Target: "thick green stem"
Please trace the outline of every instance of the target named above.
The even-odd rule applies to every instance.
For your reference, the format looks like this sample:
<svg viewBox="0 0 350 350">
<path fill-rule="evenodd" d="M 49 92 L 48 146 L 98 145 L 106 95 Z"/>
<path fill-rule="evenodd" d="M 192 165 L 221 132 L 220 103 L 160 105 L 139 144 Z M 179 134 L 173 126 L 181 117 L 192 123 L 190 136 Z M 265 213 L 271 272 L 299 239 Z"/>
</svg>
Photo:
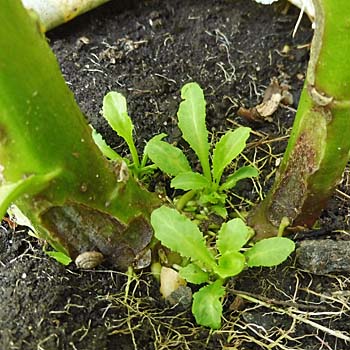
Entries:
<svg viewBox="0 0 350 350">
<path fill-rule="evenodd" d="M 256 230 L 258 239 L 270 236 L 276 235 L 281 221 L 285 217 L 295 226 L 312 226 L 317 219 L 340 179 L 348 159 L 348 155 L 350 147 L 350 110 L 349 106 L 350 96 L 350 72 L 349 68 L 350 56 L 350 22 L 349 18 L 350 10 L 348 0 L 314 0 L 316 12 L 316 23 L 315 34 L 312 42 L 311 53 L 307 74 L 290 140 L 275 182 L 272 188 L 265 199 L 251 214 L 248 221 Z"/>
<path fill-rule="evenodd" d="M 72 257 L 85 250 L 99 250 L 117 265 L 125 268 L 130 262 L 150 241 L 152 233 L 149 223 L 149 217 L 153 208 L 159 205 L 158 199 L 140 187 L 138 183 L 130 176 L 125 175 L 117 164 L 113 165 L 104 158 L 92 140 L 91 131 L 64 80 L 60 73 L 56 60 L 34 20 L 27 14 L 19 0 L 0 0 L 0 154 L 1 184 L 7 194 L 0 199 L 0 208 L 5 208 L 14 197 L 19 197 L 17 202 L 31 218 L 41 234 L 59 249 L 69 252 Z M 117 253 L 124 255 L 119 262 Z M 33 179 L 29 183 L 26 178 Z M 124 247 L 122 251 L 117 247 Z"/>
<path fill-rule="evenodd" d="M 110 0 L 72 0 L 68 1 L 46 0 L 42 1 L 34 0 L 22 0 L 23 4 L 27 9 L 34 10 L 39 16 L 43 31 L 47 31 L 80 15 Z"/>
</svg>

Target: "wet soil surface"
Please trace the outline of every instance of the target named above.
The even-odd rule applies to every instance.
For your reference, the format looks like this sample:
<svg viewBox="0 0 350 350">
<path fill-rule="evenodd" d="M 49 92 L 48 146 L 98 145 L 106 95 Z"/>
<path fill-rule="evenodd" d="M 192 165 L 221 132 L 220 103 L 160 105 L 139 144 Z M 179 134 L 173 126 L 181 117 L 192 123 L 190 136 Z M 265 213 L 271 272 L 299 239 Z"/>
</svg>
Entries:
<svg viewBox="0 0 350 350">
<path fill-rule="evenodd" d="M 110 145 L 123 155 L 127 154 L 126 147 L 100 116 L 103 96 L 110 90 L 117 90 L 127 97 L 129 112 L 134 122 L 138 149 L 142 149 L 144 142 L 157 133 L 166 132 L 169 140 L 188 152 L 176 124 L 176 113 L 180 99 L 180 89 L 186 82 L 197 81 L 204 90 L 207 102 L 207 125 L 214 138 L 222 132 L 240 125 L 252 126 L 253 132 L 246 156 L 256 161 L 261 173 L 258 187 L 244 181 L 235 192 L 255 203 L 262 193 L 267 191 L 274 177 L 274 171 L 285 148 L 302 86 L 309 54 L 309 44 L 313 35 L 308 19 L 304 17 L 293 39 L 292 33 L 300 11 L 295 8 L 287 8 L 285 3 L 265 7 L 246 0 L 231 1 L 213 0 L 119 2 L 114 1 L 48 34 L 51 46 L 56 54 L 65 78 L 90 123 L 103 134 Z M 106 266 L 89 271 L 80 271 L 72 264 L 66 268 L 43 253 L 43 243 L 28 235 L 22 227 L 12 228 L 3 220 L 0 233 L 0 349 L 46 349 L 99 349 L 294 349 L 313 350 L 319 349 L 346 350 L 349 319 L 349 279 L 345 271 L 321 276 L 300 269 L 294 255 L 283 265 L 273 269 L 252 269 L 229 283 L 224 305 L 224 321 L 221 330 L 213 332 L 196 325 L 190 312 L 167 306 L 160 296 L 157 284 L 149 272 L 145 271 L 133 277 L 126 293 L 127 276 Z M 321 217 L 318 230 L 293 236 L 297 242 L 313 238 L 347 240 L 349 236 L 347 196 L 350 191 L 348 187 L 348 170 L 342 183 Z M 287 85 L 294 98 L 293 105 L 278 108 L 271 122 L 253 124 L 237 115 L 237 108 L 254 106 L 262 101 L 263 93 L 273 77 Z M 231 194 L 231 201 L 240 210 L 250 209 Z"/>
</svg>

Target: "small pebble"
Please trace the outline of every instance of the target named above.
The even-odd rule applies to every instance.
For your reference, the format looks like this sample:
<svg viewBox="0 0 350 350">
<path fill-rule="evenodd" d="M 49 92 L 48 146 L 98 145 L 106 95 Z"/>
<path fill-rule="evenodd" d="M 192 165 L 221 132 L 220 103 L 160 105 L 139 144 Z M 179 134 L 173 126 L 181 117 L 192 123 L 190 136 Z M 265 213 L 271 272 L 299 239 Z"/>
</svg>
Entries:
<svg viewBox="0 0 350 350">
<path fill-rule="evenodd" d="M 190 287 L 186 286 L 181 286 L 178 288 L 169 295 L 165 300 L 168 304 L 172 306 L 177 305 L 178 310 L 186 310 L 190 308 L 192 303 L 192 291 Z"/>
<path fill-rule="evenodd" d="M 316 274 L 321 275 L 337 272 L 350 272 L 350 241 L 318 240 L 308 240 L 302 242 L 296 252 L 297 260 L 298 265 L 304 269 Z"/>
<path fill-rule="evenodd" d="M 182 286 L 186 285 L 186 281 L 180 276 L 178 272 L 171 268 L 165 267 L 167 266 L 162 266 L 160 274 L 160 293 L 162 294 L 163 298 L 167 298 L 169 296 L 176 290 L 181 286 Z"/>
</svg>

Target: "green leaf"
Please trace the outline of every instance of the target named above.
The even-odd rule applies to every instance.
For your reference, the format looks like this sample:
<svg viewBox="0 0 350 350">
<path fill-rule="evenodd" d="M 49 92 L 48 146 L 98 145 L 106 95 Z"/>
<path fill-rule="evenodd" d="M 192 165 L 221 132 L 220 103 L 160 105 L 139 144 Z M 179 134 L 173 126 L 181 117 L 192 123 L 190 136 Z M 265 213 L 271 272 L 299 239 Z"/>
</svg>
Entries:
<svg viewBox="0 0 350 350">
<path fill-rule="evenodd" d="M 148 153 L 149 144 L 155 141 L 160 141 L 164 138 L 167 137 L 167 134 L 163 133 L 159 133 L 161 134 L 158 134 L 154 136 L 149 140 L 147 141 L 145 146 L 144 149 L 143 154 L 147 156 L 148 156 L 149 151 Z"/>
<path fill-rule="evenodd" d="M 94 129 L 92 129 L 92 136 L 95 143 L 98 147 L 104 156 L 110 159 L 111 160 L 122 160 L 122 157 L 116 152 L 106 143 L 101 134 L 97 133 L 98 132 Z"/>
<path fill-rule="evenodd" d="M 210 208 L 211 211 L 219 216 L 220 216 L 224 219 L 226 219 L 228 214 L 226 209 L 224 205 L 216 204 L 218 205 L 212 205 Z"/>
<path fill-rule="evenodd" d="M 214 205 L 218 204 L 224 207 L 227 196 L 225 193 L 211 192 L 207 193 L 203 193 L 200 195 L 199 202 L 203 205 L 205 205 L 209 203 Z"/>
<path fill-rule="evenodd" d="M 64 265 L 65 266 L 69 265 L 72 261 L 72 259 L 68 256 L 65 254 L 61 252 L 55 251 L 45 251 L 45 253 L 49 256 L 53 258 L 58 262 Z"/>
<path fill-rule="evenodd" d="M 103 116 L 108 122 L 112 129 L 117 132 L 117 134 L 125 140 L 130 150 L 133 160 L 137 167 L 139 166 L 139 162 L 136 148 L 134 143 L 132 134 L 133 130 L 133 125 L 132 121 L 127 112 L 127 105 L 125 97 L 121 94 L 117 92 L 112 91 L 105 96 L 103 100 Z"/>
<path fill-rule="evenodd" d="M 238 252 L 227 252 L 219 258 L 218 263 L 218 267 L 215 268 L 214 272 L 220 276 L 222 278 L 226 278 L 238 275 L 240 273 L 241 273 L 245 266 L 246 260 L 244 255 Z"/>
<path fill-rule="evenodd" d="M 127 105 L 125 97 L 121 94 L 113 91 L 106 94 L 103 100 L 103 115 L 113 129 L 121 137 L 128 143 L 133 141 L 132 138 L 133 125 L 131 120 L 127 112 Z"/>
<path fill-rule="evenodd" d="M 227 132 L 226 134 L 222 136 L 219 142 L 217 143 L 213 153 L 213 177 L 215 182 L 219 183 L 223 172 L 225 167 L 231 163 L 244 149 L 246 145 L 246 140 L 248 139 L 251 129 L 247 127 L 240 127 L 235 130 Z"/>
<path fill-rule="evenodd" d="M 166 142 L 160 140 L 157 134 L 157 136 L 151 139 L 146 145 L 145 152 L 148 156 L 159 169 L 166 173 L 170 175 L 175 176 L 181 173 L 187 172 L 191 172 L 191 168 L 189 164 L 187 159 L 182 151 L 178 148 Z"/>
<path fill-rule="evenodd" d="M 164 206 L 152 211 L 151 219 L 151 223 L 154 229 L 155 237 L 162 242 L 163 245 L 185 257 L 188 257 L 195 261 L 199 261 L 212 268 L 216 265 L 215 261 L 211 253 L 206 246 L 206 244 L 202 234 L 194 223 L 186 217 L 175 210 Z"/>
<path fill-rule="evenodd" d="M 224 183 L 220 186 L 220 190 L 223 191 L 228 190 L 236 186 L 237 182 L 243 179 L 248 178 L 257 177 L 259 174 L 258 170 L 255 167 L 251 166 L 245 166 L 240 168 L 231 175 L 227 177 Z"/>
<path fill-rule="evenodd" d="M 237 252 L 253 237 L 254 233 L 253 229 L 246 225 L 243 220 L 239 218 L 235 218 L 222 225 L 218 233 L 217 246 L 219 250 L 222 255 L 226 254 L 228 252 Z"/>
<path fill-rule="evenodd" d="M 202 89 L 200 87 L 197 83 L 188 83 L 181 89 L 181 96 L 184 101 L 180 104 L 178 112 L 178 125 L 182 132 L 184 138 L 195 152 L 199 159 L 203 169 L 203 172 L 206 178 L 211 181 L 210 167 L 209 162 L 209 152 L 208 133 L 205 122 L 205 101 Z"/>
<path fill-rule="evenodd" d="M 197 323 L 203 326 L 209 327 L 213 329 L 219 329 L 221 326 L 222 308 L 222 304 L 221 299 L 225 294 L 225 290 L 223 286 L 221 280 L 217 280 L 217 281 L 210 285 L 203 287 L 197 292 L 193 294 L 192 312 L 195 317 Z"/>
<path fill-rule="evenodd" d="M 190 171 L 192 172 L 181 173 L 176 176 L 171 182 L 171 186 L 177 189 L 181 189 L 186 191 L 191 190 L 200 190 L 206 188 L 207 188 L 211 185 L 207 178 L 202 175 L 198 173 L 194 172 Z"/>
<path fill-rule="evenodd" d="M 250 249 L 243 254 L 247 257 L 248 267 L 263 266 L 268 267 L 275 266 L 281 263 L 286 260 L 289 255 L 295 250 L 295 243 L 291 240 L 287 238 L 283 237 L 274 237 L 272 238 L 264 239 L 258 242 Z"/>
<path fill-rule="evenodd" d="M 181 277 L 185 279 L 187 281 L 194 284 L 201 284 L 205 282 L 209 281 L 209 273 L 202 270 L 198 265 L 191 263 L 186 266 L 182 268 L 181 268 L 179 272 Z"/>
<path fill-rule="evenodd" d="M 18 181 L 14 183 L 7 183 L 0 186 L 0 219 L 4 216 L 9 206 L 19 197 L 25 194 L 31 194 L 38 193 L 48 185 L 52 179 L 53 179 L 61 173 L 61 169 L 57 169 L 47 174 L 41 175 L 32 175 Z"/>
</svg>

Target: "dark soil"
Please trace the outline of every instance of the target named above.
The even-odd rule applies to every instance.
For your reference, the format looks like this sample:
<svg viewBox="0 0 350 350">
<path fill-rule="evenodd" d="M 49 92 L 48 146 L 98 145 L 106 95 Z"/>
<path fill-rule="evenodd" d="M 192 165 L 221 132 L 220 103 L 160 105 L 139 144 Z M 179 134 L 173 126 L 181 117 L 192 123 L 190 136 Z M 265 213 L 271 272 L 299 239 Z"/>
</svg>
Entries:
<svg viewBox="0 0 350 350">
<path fill-rule="evenodd" d="M 246 153 L 261 170 L 260 183 L 253 188 L 250 181 L 241 183 L 236 193 L 254 202 L 258 201 L 261 193 L 267 191 L 273 179 L 276 165 L 284 150 L 293 120 L 307 64 L 312 33 L 308 19 L 304 17 L 294 39 L 292 34 L 299 12 L 296 8 L 286 9 L 285 4 L 264 7 L 247 0 L 228 1 L 222 0 L 154 0 L 146 1 L 112 2 L 49 33 L 50 43 L 58 59 L 65 78 L 87 118 L 115 149 L 123 155 L 127 154 L 126 147 L 100 116 L 103 96 L 110 90 L 117 90 L 127 97 L 129 112 L 134 121 L 138 147 L 141 151 L 146 139 L 162 131 L 169 135 L 168 140 L 187 150 L 176 124 L 176 113 L 180 99 L 179 91 L 186 82 L 197 81 L 204 90 L 207 102 L 207 125 L 214 138 L 221 132 L 239 125 L 248 125 L 255 130 Z M 224 307 L 223 329 L 213 332 L 196 325 L 190 312 L 169 307 L 161 300 L 157 284 L 147 270 L 133 278 L 127 295 L 125 291 L 126 275 L 104 266 L 92 271 L 79 271 L 72 263 L 67 269 L 44 254 L 41 242 L 28 235 L 25 229 L 18 227 L 14 231 L 4 221 L 0 231 L 0 350 L 62 349 L 100 350 L 109 349 L 252 349 L 293 349 L 314 350 L 318 349 L 347 350 L 348 346 L 338 333 L 332 334 L 327 330 L 349 332 L 349 278 L 343 274 L 319 276 L 300 270 L 293 257 L 282 266 L 274 269 L 252 269 L 230 283 Z M 348 171 L 342 183 L 320 219 L 319 230 L 295 235 L 297 241 L 317 236 L 347 239 L 349 230 L 347 198 L 348 189 Z M 271 123 L 252 124 L 236 115 L 240 106 L 251 107 L 261 102 L 264 91 L 273 77 L 289 85 L 295 105 L 278 108 Z M 249 208 L 232 194 L 231 201 L 241 211 Z M 234 296 L 240 294 L 260 300 L 260 304 Z M 295 319 L 295 315 L 315 323 L 311 324 Z M 287 44 L 290 51 L 282 51 Z"/>
</svg>

